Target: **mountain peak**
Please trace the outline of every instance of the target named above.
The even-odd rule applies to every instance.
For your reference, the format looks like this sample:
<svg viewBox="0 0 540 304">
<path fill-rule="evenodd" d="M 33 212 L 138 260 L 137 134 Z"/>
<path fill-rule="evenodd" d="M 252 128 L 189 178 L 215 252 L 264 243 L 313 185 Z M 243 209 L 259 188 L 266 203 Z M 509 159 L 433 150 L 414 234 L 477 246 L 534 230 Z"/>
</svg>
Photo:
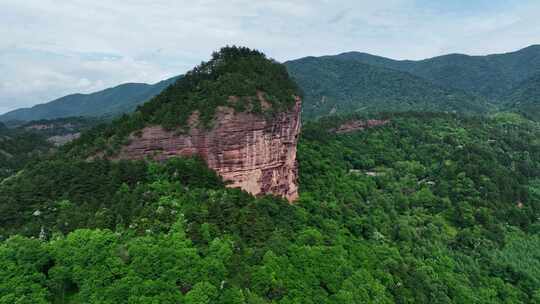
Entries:
<svg viewBox="0 0 540 304">
<path fill-rule="evenodd" d="M 230 105 L 228 101 L 232 96 L 235 100 L 234 105 L 236 110 L 242 111 L 249 110 L 255 112 L 262 112 L 263 110 L 259 104 L 252 102 L 260 96 L 264 96 L 269 105 L 268 110 L 278 112 L 290 108 L 295 102 L 295 97 L 301 94 L 296 84 L 290 77 L 285 67 L 256 50 L 243 47 L 228 46 L 214 53 L 209 61 L 201 63 L 151 101 L 141 106 L 139 110 L 149 122 L 163 125 L 170 129 L 185 125 L 189 116 L 193 111 L 198 111 L 202 122 L 208 125 L 214 116 L 217 107 Z"/>
<path fill-rule="evenodd" d="M 117 119 L 107 130 L 92 134 L 73 143 L 70 153 L 92 159 L 97 158 L 137 160 L 150 159 L 161 160 L 183 156 L 199 156 L 232 187 L 238 187 L 254 195 L 272 194 L 283 197 L 292 202 L 298 197 L 296 149 L 300 128 L 301 101 L 296 83 L 290 78 L 285 67 L 256 50 L 234 46 L 223 48 L 213 54 L 211 59 L 195 67 L 150 101 L 139 107 L 134 114 Z"/>
</svg>

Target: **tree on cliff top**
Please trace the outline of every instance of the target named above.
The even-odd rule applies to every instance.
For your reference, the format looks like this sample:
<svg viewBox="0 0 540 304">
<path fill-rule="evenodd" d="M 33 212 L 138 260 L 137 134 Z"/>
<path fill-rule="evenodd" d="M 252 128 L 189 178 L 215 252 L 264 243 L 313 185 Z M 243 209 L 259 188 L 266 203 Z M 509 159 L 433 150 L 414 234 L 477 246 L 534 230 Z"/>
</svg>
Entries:
<svg viewBox="0 0 540 304">
<path fill-rule="evenodd" d="M 184 125 L 192 111 L 199 111 L 201 120 L 207 125 L 214 116 L 216 107 L 228 105 L 242 112 L 247 110 L 258 113 L 263 112 L 259 102 L 251 102 L 257 96 L 257 92 L 262 92 L 265 98 L 272 106 L 270 111 L 277 112 L 282 111 L 294 104 L 294 96 L 299 94 L 298 88 L 294 81 L 290 78 L 285 67 L 272 59 L 268 59 L 263 53 L 244 47 L 229 46 L 213 53 L 212 59 L 197 66 L 151 101 L 141 106 L 139 110 L 145 121 L 162 125 L 170 129 Z M 239 98 L 232 105 L 229 101 L 230 95 Z"/>
</svg>

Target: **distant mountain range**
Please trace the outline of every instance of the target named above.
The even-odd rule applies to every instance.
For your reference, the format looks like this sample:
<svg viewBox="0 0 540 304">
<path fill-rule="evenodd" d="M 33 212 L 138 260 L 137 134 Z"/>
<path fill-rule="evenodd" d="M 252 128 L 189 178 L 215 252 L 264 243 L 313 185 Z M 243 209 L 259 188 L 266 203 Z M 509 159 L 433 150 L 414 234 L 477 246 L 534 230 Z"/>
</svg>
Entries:
<svg viewBox="0 0 540 304">
<path fill-rule="evenodd" d="M 492 107 L 485 98 L 456 89 L 438 85 L 406 72 L 365 64 L 355 60 L 343 60 L 337 56 L 319 57 L 321 58 L 310 57 L 292 61 L 286 63 L 290 73 L 295 79 L 304 92 L 303 112 L 305 117 L 312 118 L 337 113 L 341 114 L 355 112 L 379 112 L 390 111 L 394 112 L 413 111 L 446 112 L 456 112 L 470 114 L 478 114 L 487 112 Z"/>
<path fill-rule="evenodd" d="M 175 81 L 178 76 L 154 84 L 136 83 L 128 83 L 89 94 L 73 94 L 42 104 L 27 108 L 18 109 L 7 113 L 0 116 L 0 121 L 29 121 L 45 119 L 51 119 L 82 116 L 91 117 L 113 116 L 124 113 L 133 111 L 138 106 L 158 94 Z"/>
<path fill-rule="evenodd" d="M 489 112 L 498 108 L 520 112 L 532 118 L 540 118 L 540 45 L 534 45 L 515 52 L 482 56 L 472 56 L 460 54 L 451 54 L 418 61 L 406 60 L 398 60 L 357 52 L 351 52 L 332 56 L 308 57 L 286 62 L 285 64 L 304 92 L 304 111 L 306 117 L 311 118 L 336 113 L 392 111 L 420 111 L 453 112 L 469 114 L 479 114 Z M 50 119 L 74 116 L 112 116 L 132 111 L 139 105 L 152 98 L 178 78 L 174 77 L 153 85 L 138 83 L 129 83 L 91 94 L 79 94 L 69 95 L 50 102 L 0 115 L 0 121 L 28 121 L 42 119 Z"/>
<path fill-rule="evenodd" d="M 444 87 L 448 87 L 458 89 L 488 98 L 492 102 L 504 102 L 508 92 L 528 78 L 540 72 L 540 45 L 533 45 L 518 51 L 502 54 L 496 54 L 484 56 L 472 56 L 460 54 L 451 54 L 418 61 L 404 60 L 394 60 L 364 53 L 354 52 L 345 53 L 335 56 L 327 56 L 346 61 L 356 61 L 375 66 L 387 68 L 412 74 Z"/>
</svg>

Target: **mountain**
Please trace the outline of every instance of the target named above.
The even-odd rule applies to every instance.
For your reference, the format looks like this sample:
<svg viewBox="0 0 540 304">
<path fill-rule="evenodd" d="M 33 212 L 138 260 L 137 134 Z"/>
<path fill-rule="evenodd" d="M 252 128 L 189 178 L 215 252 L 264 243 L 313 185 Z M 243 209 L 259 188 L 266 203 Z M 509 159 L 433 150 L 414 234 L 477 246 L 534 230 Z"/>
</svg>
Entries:
<svg viewBox="0 0 540 304">
<path fill-rule="evenodd" d="M 415 111 L 446 112 L 456 112 L 470 114 L 479 114 L 490 110 L 490 105 L 483 98 L 454 89 L 439 86 L 409 73 L 362 63 L 357 60 L 347 60 L 343 58 L 327 57 L 308 57 L 302 59 L 286 62 L 289 72 L 303 90 L 305 100 L 303 112 L 308 119 L 335 113 L 370 112 L 388 111 L 392 112 Z"/>
<path fill-rule="evenodd" d="M 304 110 L 307 119 L 331 113 L 345 113 L 357 111 L 441 111 L 471 114 L 483 113 L 505 104 L 510 93 L 516 90 L 527 79 L 540 72 L 540 45 L 533 45 L 515 52 L 482 56 L 472 56 L 460 54 L 450 54 L 422 60 L 398 60 L 357 52 L 350 52 L 332 56 L 308 57 L 286 62 L 288 69 L 305 93 Z M 71 95 L 27 109 L 19 109 L 0 116 L 0 121 L 24 121 L 74 116 L 112 116 L 132 111 L 139 105 L 157 95 L 179 77 L 175 77 L 153 85 L 143 84 L 125 84 L 91 94 L 79 94 Z"/>
<path fill-rule="evenodd" d="M 509 109 L 518 112 L 527 117 L 536 120 L 540 119 L 540 72 L 524 81 L 514 89 L 511 93 L 507 98 L 507 105 Z"/>
<path fill-rule="evenodd" d="M 523 81 L 540 71 L 540 45 L 533 45 L 517 51 L 501 54 L 495 54 L 483 56 L 472 56 L 460 54 L 450 54 L 417 61 L 407 60 L 397 60 L 356 52 L 350 52 L 328 57 L 347 61 L 357 61 L 375 66 L 388 68 L 409 73 L 425 79 L 440 86 L 458 89 L 487 98 L 494 102 L 502 103 L 509 91 L 513 89 Z"/>
<path fill-rule="evenodd" d="M 178 77 L 174 77 L 152 85 L 141 83 L 128 83 L 94 93 L 88 94 L 74 94 L 63 97 L 44 104 L 40 104 L 30 108 L 19 109 L 0 115 L 0 121 L 28 121 L 44 119 L 50 119 L 80 116 L 91 116 L 95 117 L 104 116 L 113 116 L 124 113 L 133 111 L 136 107 L 158 94 L 164 89 L 178 79 Z"/>
<path fill-rule="evenodd" d="M 170 158 L 189 155 L 200 157 L 232 187 L 238 187 L 254 195 L 273 194 L 294 201 L 298 196 L 296 150 L 300 129 L 301 100 L 298 87 L 288 74 L 284 65 L 267 58 L 263 53 L 243 47 L 226 47 L 213 54 L 211 60 L 196 67 L 136 111 L 117 120 L 106 130 L 82 137 L 73 143 L 73 149 L 69 152 L 82 152 L 78 156 L 83 159 L 96 158 L 138 160 L 151 159 L 163 161 Z"/>
</svg>

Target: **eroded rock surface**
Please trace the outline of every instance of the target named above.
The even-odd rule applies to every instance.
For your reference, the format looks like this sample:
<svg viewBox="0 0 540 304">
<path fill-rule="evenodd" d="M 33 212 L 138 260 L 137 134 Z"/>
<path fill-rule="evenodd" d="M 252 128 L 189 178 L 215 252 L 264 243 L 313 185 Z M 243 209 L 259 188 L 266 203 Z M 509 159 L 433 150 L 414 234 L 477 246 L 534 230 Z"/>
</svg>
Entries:
<svg viewBox="0 0 540 304">
<path fill-rule="evenodd" d="M 300 119 L 301 101 L 298 97 L 296 103 L 290 110 L 278 114 L 274 117 L 266 119 L 261 115 L 242 112 L 238 113 L 229 107 L 219 107 L 212 128 L 208 129 L 198 125 L 198 112 L 193 113 L 189 120 L 190 130 L 185 134 L 178 134 L 173 131 L 164 130 L 161 126 L 152 126 L 144 128 L 139 134 L 130 136 L 130 144 L 122 148 L 118 156 L 119 159 L 142 159 L 149 157 L 158 160 L 164 160 L 170 157 L 199 155 L 207 162 L 208 166 L 222 176 L 225 180 L 230 182 L 230 187 L 239 187 L 254 195 L 271 194 L 281 196 L 293 202 L 298 196 L 297 174 L 298 170 L 296 157 L 297 145 L 301 124 Z"/>
</svg>

